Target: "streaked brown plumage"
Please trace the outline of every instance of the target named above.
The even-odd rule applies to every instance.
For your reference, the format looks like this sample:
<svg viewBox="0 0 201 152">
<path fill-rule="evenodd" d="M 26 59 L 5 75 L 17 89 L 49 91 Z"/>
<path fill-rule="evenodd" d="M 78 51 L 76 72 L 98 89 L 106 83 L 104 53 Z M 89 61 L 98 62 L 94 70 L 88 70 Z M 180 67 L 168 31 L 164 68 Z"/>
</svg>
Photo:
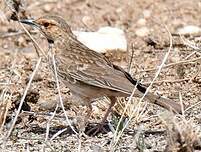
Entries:
<svg viewBox="0 0 201 152">
<path fill-rule="evenodd" d="M 102 96 L 106 96 L 110 98 L 111 104 L 103 119 L 105 121 L 112 107 L 116 101 L 116 97 L 125 97 L 130 96 L 133 89 L 135 85 L 137 85 L 137 89 L 134 96 L 142 97 L 146 90 L 146 88 L 142 85 L 137 83 L 137 81 L 121 68 L 113 64 L 106 58 L 102 55 L 90 49 L 80 42 L 78 41 L 76 37 L 72 32 L 68 24 L 61 17 L 55 16 L 44 16 L 34 21 L 32 20 L 23 20 L 20 22 L 36 26 L 45 36 L 50 44 L 52 42 L 52 48 L 55 53 L 56 64 L 58 69 L 58 74 L 62 80 L 71 91 L 74 96 L 83 104 L 88 106 L 91 110 L 91 104 L 94 99 Z M 149 92 L 145 97 L 149 102 L 153 103 L 172 111 L 179 113 L 181 112 L 181 108 L 179 104 L 171 100 L 154 94 Z"/>
</svg>

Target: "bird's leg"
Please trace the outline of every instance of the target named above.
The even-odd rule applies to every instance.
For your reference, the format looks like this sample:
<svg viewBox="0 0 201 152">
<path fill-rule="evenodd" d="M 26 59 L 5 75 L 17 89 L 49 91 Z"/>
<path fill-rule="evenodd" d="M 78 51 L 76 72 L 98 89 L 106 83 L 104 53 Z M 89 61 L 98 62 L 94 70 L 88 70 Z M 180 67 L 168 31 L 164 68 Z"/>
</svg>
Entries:
<svg viewBox="0 0 201 152">
<path fill-rule="evenodd" d="M 90 102 L 88 105 L 87 103 L 87 108 L 86 115 L 84 117 L 84 121 L 83 128 L 78 128 L 82 130 L 80 130 L 81 132 L 81 134 L 79 135 L 86 137 L 88 136 L 85 134 L 85 130 L 87 125 L 88 122 L 89 124 L 89 119 L 91 115 L 92 111 L 92 106 Z M 83 121 L 78 121 L 81 122 Z"/>
<path fill-rule="evenodd" d="M 112 110 L 112 108 L 115 104 L 117 100 L 116 97 L 112 96 L 110 96 L 109 99 L 110 99 L 110 103 L 109 107 L 106 112 L 103 118 L 102 119 L 101 123 L 103 126 L 109 114 Z"/>
<path fill-rule="evenodd" d="M 91 102 L 88 106 L 87 104 L 87 111 L 86 112 L 87 114 L 85 118 L 85 122 L 87 122 L 89 119 L 91 115 L 92 111 L 92 107 Z"/>
<path fill-rule="evenodd" d="M 107 118 L 109 114 L 112 110 L 112 108 L 115 104 L 117 100 L 116 97 L 112 96 L 109 96 L 110 102 L 110 104 L 106 112 L 99 125 L 94 128 L 91 129 L 86 133 L 89 134 L 93 131 L 95 130 L 95 132 L 91 135 L 95 135 L 100 131 L 102 130 L 100 129 L 105 129 L 103 127 Z"/>
</svg>

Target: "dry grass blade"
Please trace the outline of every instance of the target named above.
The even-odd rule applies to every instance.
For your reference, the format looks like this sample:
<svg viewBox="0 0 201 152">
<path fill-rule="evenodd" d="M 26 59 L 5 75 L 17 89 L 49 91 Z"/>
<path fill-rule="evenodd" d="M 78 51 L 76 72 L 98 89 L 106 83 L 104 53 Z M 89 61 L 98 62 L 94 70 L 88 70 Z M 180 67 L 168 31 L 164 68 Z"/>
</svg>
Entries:
<svg viewBox="0 0 201 152">
<path fill-rule="evenodd" d="M 195 51 L 193 52 L 186 57 L 185 60 L 174 63 L 169 63 L 171 64 L 164 65 L 164 68 L 166 68 L 174 66 L 181 64 L 190 64 L 197 61 L 201 60 L 201 57 L 191 59 L 187 60 L 189 58 L 193 55 L 193 54 L 198 53 L 200 56 L 201 54 L 200 52 L 201 48 L 192 42 L 186 39 L 180 35 L 180 38 L 184 44 L 193 49 L 197 51 Z M 149 69 L 141 71 L 139 72 L 147 72 L 154 71 L 158 68 L 151 68 L 153 69 Z"/>
<path fill-rule="evenodd" d="M 122 120 L 123 120 L 123 117 L 127 110 L 131 102 L 133 96 L 137 88 L 138 83 L 137 82 L 132 92 L 131 96 L 130 96 L 128 101 L 125 107 L 121 117 L 117 125 L 117 129 L 115 131 L 113 140 L 114 140 L 115 142 L 116 138 L 118 138 L 118 129 Z M 139 102 L 138 105 L 140 104 Z M 122 131 L 123 133 L 123 130 Z"/>
<path fill-rule="evenodd" d="M 131 71 L 131 68 L 134 56 L 134 44 L 132 44 L 131 47 L 132 53 L 131 51 L 131 56 L 128 67 L 128 73 L 132 72 Z"/>
<path fill-rule="evenodd" d="M 67 130 L 67 128 L 65 128 L 59 131 L 51 137 L 50 141 L 54 140 L 55 138 Z"/>
<path fill-rule="evenodd" d="M 13 13 L 14 14 L 11 14 L 15 16 L 15 19 L 13 19 L 14 20 L 16 21 L 17 20 L 18 22 L 20 18 L 18 14 L 21 10 L 23 8 L 19 7 L 23 5 L 21 1 L 21 0 L 18 1 L 14 0 L 7 0 L 9 1 L 5 1 L 5 2 L 8 7 Z M 43 50 L 38 44 L 34 38 L 32 37 L 30 33 L 21 22 L 19 22 L 20 26 L 24 29 L 25 33 L 29 36 L 33 43 L 36 51 L 37 55 L 40 56 L 38 51 L 37 49 L 38 47 L 39 51 L 43 54 L 42 55 L 46 57 L 47 60 L 47 58 L 46 54 Z M 27 18 L 25 10 L 23 10 L 24 14 L 23 13 L 25 19 L 26 18 Z M 11 17 L 11 19 L 12 19 L 12 15 Z"/>
<path fill-rule="evenodd" d="M 20 7 L 22 6 L 21 3 L 22 5 L 21 0 L 5 0 L 5 2 L 12 12 L 14 12 L 18 13 L 19 12 L 21 8 Z"/>
<path fill-rule="evenodd" d="M 55 108 L 54 112 L 48 121 L 46 127 L 46 133 L 45 142 L 43 144 L 43 151 L 45 151 L 45 145 L 49 144 L 48 141 L 49 134 L 50 128 L 50 124 L 52 120 L 56 114 L 56 112 L 58 108 L 58 103 L 57 106 Z"/>
<path fill-rule="evenodd" d="M 31 75 L 30 79 L 27 85 L 23 95 L 20 102 L 17 112 L 10 129 L 6 137 L 6 141 L 10 135 L 11 134 L 18 117 L 19 113 L 20 113 L 21 109 L 22 106 L 27 93 L 35 74 L 38 69 L 41 62 L 41 59 L 43 58 L 40 57 L 37 62 L 36 66 L 32 74 Z M 18 1 L 8 0 L 10 1 L 5 1 L 5 3 L 6 3 L 8 7 L 13 13 L 12 15 L 16 16 L 15 20 L 19 20 L 21 18 L 18 15 L 18 14 L 21 10 L 22 3 L 20 0 Z M 37 53 L 39 57 L 39 53 L 37 49 L 38 48 L 43 55 L 47 58 L 47 57 L 43 50 L 38 44 L 28 31 L 24 26 L 23 24 L 19 22 L 20 26 L 23 28 L 26 33 L 31 39 L 36 49 L 36 53 Z M 22 10 L 24 12 L 23 16 L 24 14 L 26 18 L 25 10 Z"/>
<path fill-rule="evenodd" d="M 186 82 L 190 81 L 194 81 L 192 80 L 197 79 L 197 80 L 201 79 L 200 75 L 199 77 L 197 77 L 185 78 L 181 79 L 169 80 L 165 80 L 155 81 L 154 84 L 168 83 L 178 83 L 186 81 Z M 145 82 L 142 84 L 147 85 L 151 83 L 152 82 Z"/>
<path fill-rule="evenodd" d="M 56 112 L 58 108 L 58 103 L 54 111 L 54 112 L 48 121 L 46 128 L 46 136 L 45 141 L 47 142 L 49 136 L 49 132 L 50 124 L 52 120 L 56 114 Z"/>
<path fill-rule="evenodd" d="M 4 89 L 1 94 L 0 99 L 0 132 L 2 131 L 6 118 L 8 110 L 11 105 L 11 95 L 7 95 L 7 93 L 6 89 Z"/>
<path fill-rule="evenodd" d="M 144 106 L 141 112 L 139 112 L 140 110 L 141 103 L 146 95 L 148 93 L 152 86 L 155 80 L 156 80 L 160 73 L 169 55 L 172 48 L 172 36 L 167 27 L 164 25 L 166 30 L 167 30 L 169 36 L 170 46 L 167 53 L 165 55 L 163 60 L 162 61 L 162 62 L 159 67 L 157 72 L 156 72 L 155 76 L 150 84 L 142 98 L 140 100 L 138 104 L 135 108 L 133 108 L 131 117 L 129 119 L 126 123 L 125 125 L 119 134 L 117 136 L 117 129 L 114 136 L 113 141 L 111 145 L 111 149 L 114 149 L 119 140 L 123 133 L 123 132 L 127 127 L 134 115 L 136 115 L 136 119 L 139 119 L 145 111 L 146 106 Z M 133 95 L 133 93 L 130 97 L 130 101 L 131 99 Z M 122 120 L 122 116 L 121 119 L 119 120 Z M 135 88 L 134 89 L 135 91 Z M 118 127 L 117 128 L 118 130 Z"/>
<path fill-rule="evenodd" d="M 26 87 L 23 95 L 20 101 L 20 103 L 14 119 L 11 126 L 9 131 L 6 137 L 6 141 L 7 140 L 12 132 L 13 129 L 17 120 L 19 114 L 21 110 L 22 105 L 23 105 L 24 100 L 30 87 L 35 74 L 36 74 L 37 71 L 41 62 L 41 58 L 39 58 L 37 62 L 36 66 L 32 74 L 31 75 L 30 79 Z"/>
<path fill-rule="evenodd" d="M 56 65 L 54 55 L 52 50 L 51 52 L 51 46 L 49 47 L 50 51 L 49 52 L 51 53 L 53 68 L 54 68 L 54 72 L 56 83 L 57 88 L 59 96 L 60 104 L 65 116 L 67 123 L 75 134 L 77 135 L 78 145 L 78 152 L 81 151 L 81 142 L 80 138 L 81 134 L 78 134 L 78 133 L 71 124 L 71 123 L 66 113 L 65 109 L 61 95 L 60 87 L 58 77 Z"/>
<path fill-rule="evenodd" d="M 75 130 L 73 126 L 72 126 L 68 117 L 65 110 L 63 102 L 61 95 L 59 82 L 58 77 L 56 65 L 54 55 L 53 56 L 52 51 L 50 51 L 52 56 L 52 62 L 54 70 L 55 77 L 57 86 L 57 88 L 59 96 L 60 103 L 65 116 L 67 123 L 68 125 L 69 123 L 69 125 L 75 134 L 78 135 L 78 134 Z"/>
<path fill-rule="evenodd" d="M 0 106 L 0 126 L 2 127 L 4 124 L 6 116 L 6 111 L 7 107 L 6 109 L 7 105 L 7 104 L 1 101 Z"/>
<path fill-rule="evenodd" d="M 195 107 L 199 105 L 201 105 L 201 101 L 200 101 L 196 103 L 191 105 L 190 106 L 186 108 L 184 112 L 186 112 Z"/>
<path fill-rule="evenodd" d="M 188 55 L 185 59 L 188 59 L 189 58 L 196 53 L 199 53 L 197 54 L 201 55 L 200 50 L 201 52 L 201 48 L 198 46 L 196 46 L 196 44 L 190 41 L 181 35 L 180 34 L 180 38 L 185 45 L 195 50 L 197 50 Z"/>
<path fill-rule="evenodd" d="M 188 59 L 190 60 L 185 60 L 174 63 L 171 63 L 166 65 L 165 64 L 163 68 L 166 68 L 179 65 L 182 64 L 195 64 L 193 63 L 201 60 L 201 57 L 197 57 L 199 58 Z M 148 69 L 140 71 L 138 72 L 149 72 L 157 70 L 159 68 L 150 68 L 152 69 Z"/>
</svg>

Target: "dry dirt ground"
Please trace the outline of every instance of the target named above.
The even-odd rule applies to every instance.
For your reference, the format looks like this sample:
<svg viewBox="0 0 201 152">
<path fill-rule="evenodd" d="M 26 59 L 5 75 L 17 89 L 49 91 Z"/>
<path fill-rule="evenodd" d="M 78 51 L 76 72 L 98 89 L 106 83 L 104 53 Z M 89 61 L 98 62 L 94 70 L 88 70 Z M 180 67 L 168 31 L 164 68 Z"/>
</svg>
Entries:
<svg viewBox="0 0 201 152">
<path fill-rule="evenodd" d="M 112 144 L 114 135 L 111 131 L 106 134 L 100 134 L 97 136 L 78 137 L 68 126 L 66 130 L 65 116 L 60 108 L 51 122 L 50 119 L 54 111 L 55 103 L 59 98 L 54 77 L 48 66 L 47 62 L 43 59 L 26 96 L 22 110 L 27 112 L 22 112 L 19 116 L 12 133 L 9 137 L 7 141 L 4 141 L 12 122 L 14 116 L 29 80 L 39 58 L 37 55 L 30 39 L 24 32 L 22 28 L 17 22 L 7 21 L 4 15 L 8 16 L 9 12 L 5 5 L 1 1 L 0 28 L 0 84 L 1 94 L 6 94 L 9 98 L 5 101 L 9 103 L 6 121 L 1 131 L 0 137 L 0 143 L 2 151 L 92 151 L 112 151 L 112 146 L 114 151 L 177 151 L 189 143 L 191 148 L 195 141 L 201 132 L 201 113 L 200 96 L 201 86 L 200 59 L 200 50 L 187 46 L 176 33 L 182 27 L 189 25 L 201 26 L 201 1 L 197 0 L 104 0 L 45 0 L 37 1 L 29 0 L 24 2 L 24 6 L 29 15 L 36 18 L 44 14 L 55 14 L 63 16 L 72 28 L 73 30 L 88 31 L 95 31 L 104 26 L 110 26 L 117 27 L 125 31 L 128 43 L 128 52 L 117 58 L 110 56 L 113 61 L 126 69 L 131 56 L 133 56 L 130 73 L 135 77 L 141 80 L 144 84 L 148 85 L 155 76 L 157 68 L 162 62 L 170 46 L 169 36 L 168 31 L 173 34 L 173 45 L 167 60 L 165 64 L 170 66 L 164 67 L 151 88 L 152 92 L 157 91 L 161 94 L 178 102 L 183 102 L 187 107 L 191 106 L 178 121 L 174 124 L 173 116 L 160 107 L 150 104 L 148 104 L 142 116 L 134 116 L 124 133 L 121 137 L 116 145 Z M 83 128 L 81 123 L 84 107 L 74 107 L 69 101 L 65 101 L 65 106 L 69 119 L 76 123 L 75 120 L 79 123 L 80 128 Z M 104 105 L 101 109 L 96 107 L 89 121 L 93 124 L 101 120 L 104 110 Z M 201 32 L 194 35 L 183 37 L 199 47 Z M 33 33 L 33 36 L 45 51 L 47 48 L 47 44 L 41 35 Z M 68 89 L 61 84 L 61 93 L 64 98 L 70 94 Z M 117 119 L 114 115 L 110 122 L 115 125 Z M 145 32 L 141 38 L 136 31 L 141 33 Z M 194 150 L 184 148 L 183 151 L 192 151 Z M 49 130 L 48 139 L 46 136 L 48 129 L 49 124 Z M 106 102 L 103 98 L 99 102 Z M 61 130 L 65 131 L 57 135 Z M 200 146 L 193 146 L 198 149 Z"/>
</svg>

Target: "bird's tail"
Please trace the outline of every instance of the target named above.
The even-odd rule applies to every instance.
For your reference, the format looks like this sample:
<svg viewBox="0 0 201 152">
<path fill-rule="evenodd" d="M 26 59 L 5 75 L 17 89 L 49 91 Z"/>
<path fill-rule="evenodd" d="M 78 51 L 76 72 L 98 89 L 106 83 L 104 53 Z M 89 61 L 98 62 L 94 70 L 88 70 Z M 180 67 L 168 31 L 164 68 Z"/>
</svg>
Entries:
<svg viewBox="0 0 201 152">
<path fill-rule="evenodd" d="M 179 104 L 170 99 L 163 97 L 159 95 L 156 95 L 150 92 L 148 92 L 145 97 L 148 101 L 154 104 L 156 104 L 168 110 L 172 111 L 176 113 L 181 113 L 182 111 L 182 106 Z M 130 90 L 132 92 L 133 89 L 133 85 L 134 85 L 137 88 L 135 93 L 134 97 L 135 95 L 141 97 L 143 96 L 141 95 L 145 93 L 147 88 L 141 84 L 139 83 L 138 82 L 136 79 L 132 78 L 132 77 L 128 72 L 124 71 L 121 67 L 114 65 L 113 64 L 113 68 L 115 68 L 115 69 L 120 71 L 124 73 L 125 76 L 132 84 L 134 84 L 132 85 L 128 84 L 129 89 L 127 90 Z"/>
<path fill-rule="evenodd" d="M 163 97 L 159 95 L 154 94 L 150 92 L 148 92 L 145 97 L 150 102 L 154 104 L 158 105 L 170 111 L 172 111 L 176 113 L 180 113 L 181 115 L 182 111 L 182 106 L 178 103 L 177 103 L 174 101 L 170 99 Z"/>
</svg>

